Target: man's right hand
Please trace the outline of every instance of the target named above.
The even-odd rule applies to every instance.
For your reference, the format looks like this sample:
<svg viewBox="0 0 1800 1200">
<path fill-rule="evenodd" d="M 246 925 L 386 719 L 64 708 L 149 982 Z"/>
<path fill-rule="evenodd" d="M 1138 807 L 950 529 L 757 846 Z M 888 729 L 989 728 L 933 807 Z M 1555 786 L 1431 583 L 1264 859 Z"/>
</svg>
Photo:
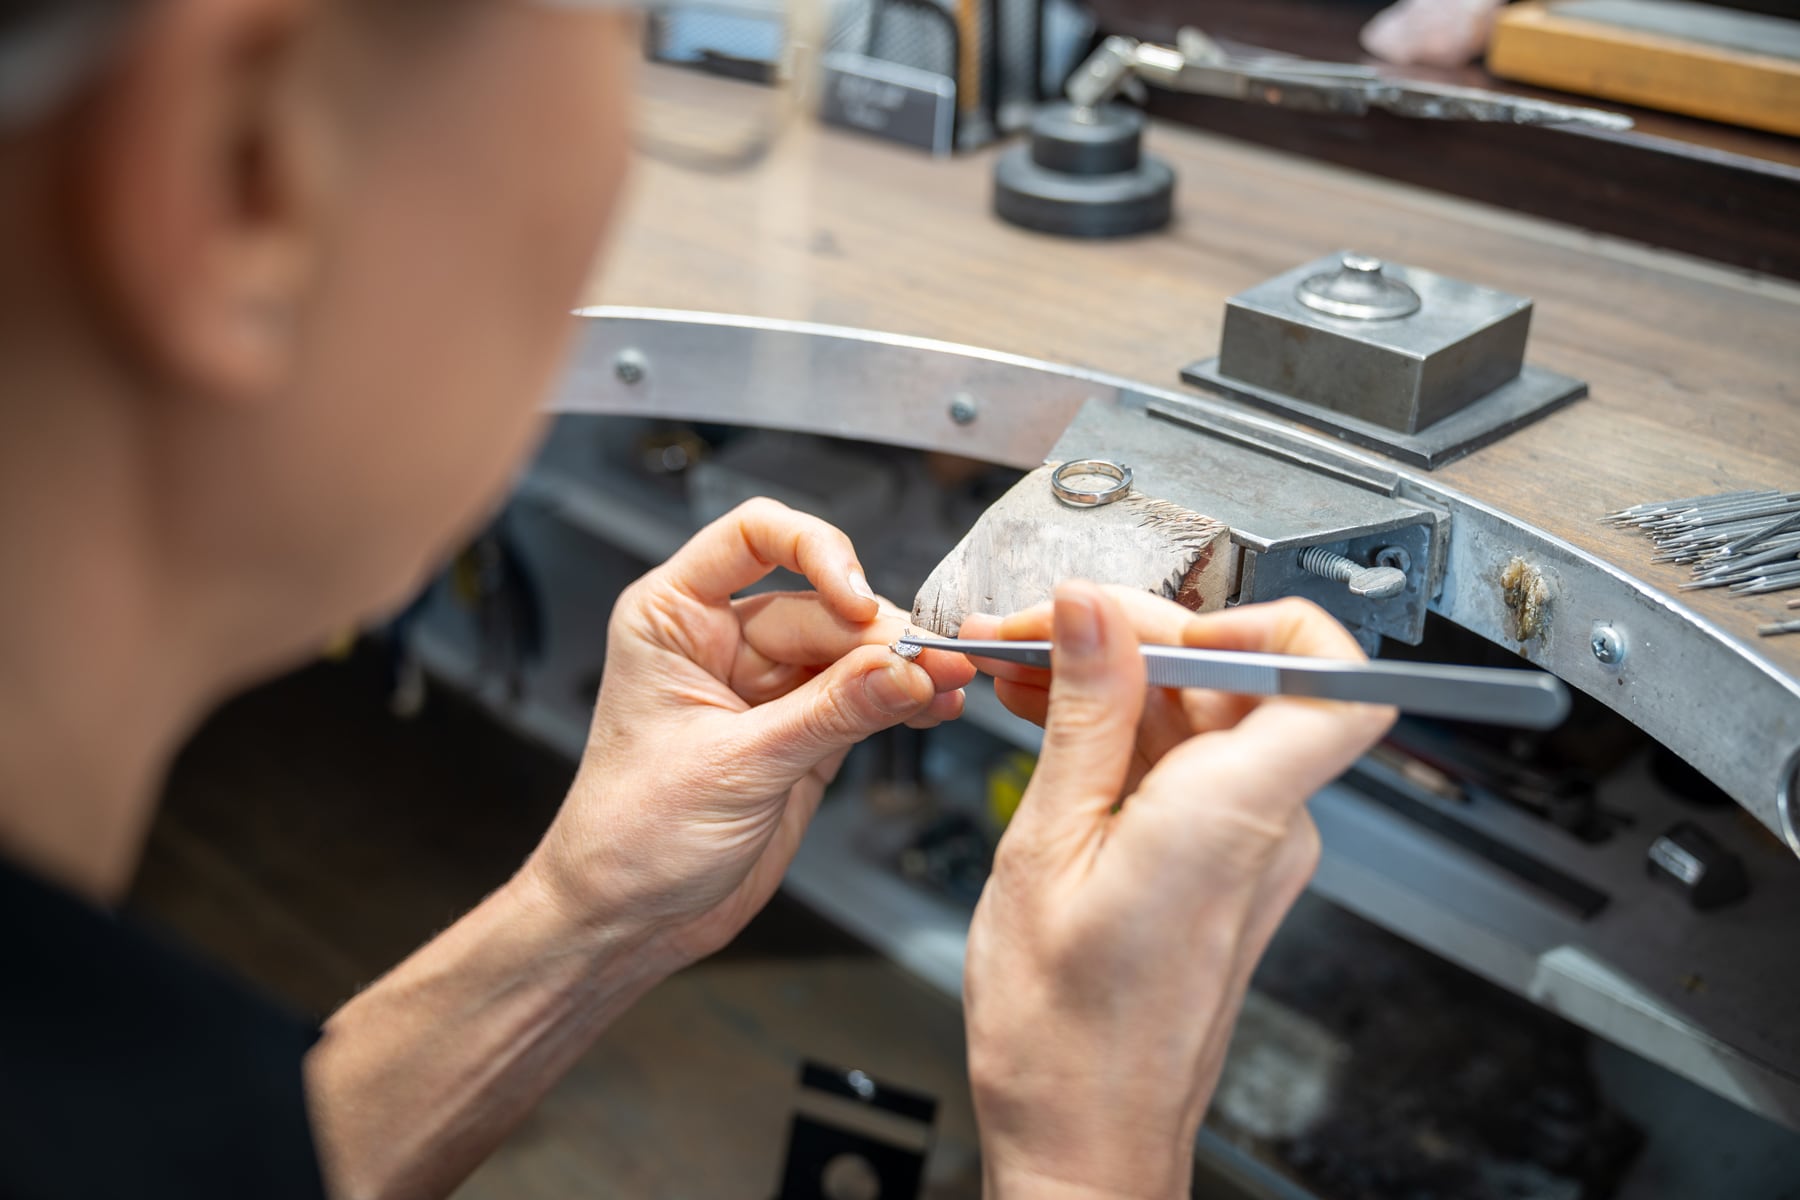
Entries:
<svg viewBox="0 0 1800 1200">
<path fill-rule="evenodd" d="M 1054 640 L 1054 673 L 986 662 L 1004 704 L 1048 730 L 1038 768 L 1000 848 L 970 934 L 964 987 L 970 1063 L 989 1197 L 1187 1197 L 1193 1145 L 1254 965 L 1317 864 L 1319 838 L 1303 803 L 1380 738 L 1395 717 L 1391 709 L 1281 697 L 1262 699 L 1195 690 L 1147 692 L 1139 642 L 1361 659 L 1361 652 L 1346 630 L 1311 603 L 1287 601 L 1201 616 L 1145 594 L 1067 583 L 1051 604 L 1005 619 L 970 617 L 960 636 Z"/>
</svg>

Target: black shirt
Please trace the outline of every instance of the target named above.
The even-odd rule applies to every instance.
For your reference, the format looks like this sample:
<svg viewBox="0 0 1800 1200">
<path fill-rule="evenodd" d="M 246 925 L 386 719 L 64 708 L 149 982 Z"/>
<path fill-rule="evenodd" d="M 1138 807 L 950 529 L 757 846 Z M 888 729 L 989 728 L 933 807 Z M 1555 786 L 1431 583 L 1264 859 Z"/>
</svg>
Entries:
<svg viewBox="0 0 1800 1200">
<path fill-rule="evenodd" d="M 224 975 L 189 958 L 133 925 L 0 861 L 0 1198 L 7 1200 L 162 1200 L 320 1200 L 324 1195 L 303 1094 L 302 1060 L 318 1032 Z"/>
</svg>

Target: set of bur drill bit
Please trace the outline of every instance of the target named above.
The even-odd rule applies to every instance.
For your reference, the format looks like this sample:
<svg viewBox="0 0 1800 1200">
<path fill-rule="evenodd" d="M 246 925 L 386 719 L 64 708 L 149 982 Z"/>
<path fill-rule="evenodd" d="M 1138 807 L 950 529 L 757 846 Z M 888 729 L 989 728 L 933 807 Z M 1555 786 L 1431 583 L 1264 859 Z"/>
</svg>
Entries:
<svg viewBox="0 0 1800 1200">
<path fill-rule="evenodd" d="M 1757 595 L 1800 589 L 1800 491 L 1754 489 L 1640 504 L 1604 515 L 1602 522 L 1636 528 L 1650 538 L 1658 549 L 1652 561 L 1690 565 L 1694 578 L 1678 586 L 1683 590 L 1726 588 L 1738 595 Z M 1758 633 L 1767 637 L 1800 632 L 1800 618 L 1758 626 Z M 1790 609 L 1800 608 L 1800 598 L 1787 602 Z"/>
</svg>

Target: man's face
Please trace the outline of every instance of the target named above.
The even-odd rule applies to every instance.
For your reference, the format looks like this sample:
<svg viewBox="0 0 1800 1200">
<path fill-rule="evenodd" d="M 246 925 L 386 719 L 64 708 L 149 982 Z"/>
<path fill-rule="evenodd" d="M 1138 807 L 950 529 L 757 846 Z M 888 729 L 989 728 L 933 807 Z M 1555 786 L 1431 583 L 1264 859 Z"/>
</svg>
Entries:
<svg viewBox="0 0 1800 1200">
<path fill-rule="evenodd" d="M 199 520 L 217 524 L 207 535 L 253 571 L 294 644 L 400 601 L 499 496 L 534 440 L 540 404 L 560 365 L 573 324 L 568 315 L 599 248 L 628 158 L 628 97 L 637 23 L 633 14 L 532 7 L 517 0 L 455 0 L 445 26 L 415 43 L 353 27 L 327 39 L 318 198 L 319 269 L 299 315 L 290 381 L 267 405 L 220 426 L 194 463 L 199 473 L 225 472 Z"/>
</svg>

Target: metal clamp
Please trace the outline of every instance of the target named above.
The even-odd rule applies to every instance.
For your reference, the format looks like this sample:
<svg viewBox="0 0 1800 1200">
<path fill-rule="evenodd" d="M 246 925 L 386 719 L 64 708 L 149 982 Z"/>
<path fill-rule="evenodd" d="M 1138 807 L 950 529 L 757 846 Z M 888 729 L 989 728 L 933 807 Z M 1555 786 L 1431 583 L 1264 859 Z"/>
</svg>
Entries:
<svg viewBox="0 0 1800 1200">
<path fill-rule="evenodd" d="M 1343 582 L 1352 595 L 1372 599 L 1387 599 L 1402 594 L 1408 586 L 1408 575 L 1404 568 L 1385 564 L 1365 566 L 1348 557 L 1315 545 L 1302 551 L 1298 560 L 1301 569 L 1311 574 Z"/>
<path fill-rule="evenodd" d="M 1110 504 L 1130 493 L 1133 485 L 1133 472 L 1128 466 L 1101 459 L 1083 459 L 1063 463 L 1053 471 L 1051 478 L 1052 489 L 1058 500 L 1071 507 L 1088 508 Z M 1092 490 L 1074 488 L 1065 481 L 1069 478 L 1082 475 L 1095 475 L 1116 480 L 1115 485 L 1106 489 Z"/>
</svg>

